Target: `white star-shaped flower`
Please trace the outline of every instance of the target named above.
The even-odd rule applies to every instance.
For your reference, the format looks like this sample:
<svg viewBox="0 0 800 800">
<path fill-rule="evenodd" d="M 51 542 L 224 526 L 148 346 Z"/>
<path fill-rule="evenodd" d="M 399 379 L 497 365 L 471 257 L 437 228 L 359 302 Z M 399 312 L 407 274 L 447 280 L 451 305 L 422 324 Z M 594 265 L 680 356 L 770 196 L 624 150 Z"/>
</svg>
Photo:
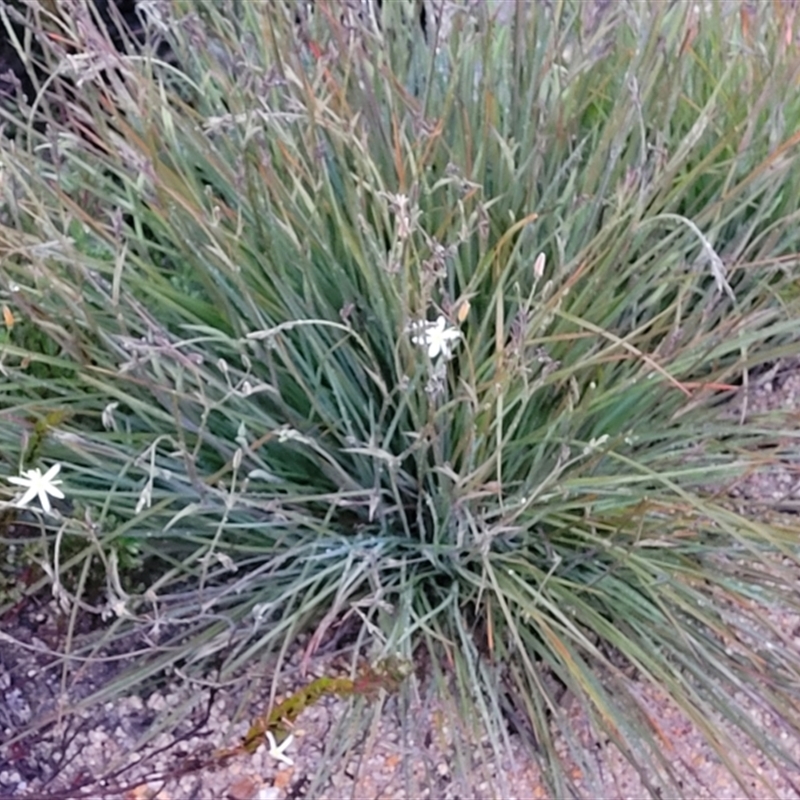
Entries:
<svg viewBox="0 0 800 800">
<path fill-rule="evenodd" d="M 52 512 L 49 495 L 62 500 L 64 495 L 57 485 L 61 484 L 61 480 L 53 480 L 61 469 L 61 464 L 55 464 L 43 475 L 40 469 L 36 468 L 21 472 L 21 477 L 8 477 L 8 481 L 13 484 L 25 487 L 26 491 L 15 505 L 25 508 L 37 495 L 43 510 L 47 513 Z"/>
<path fill-rule="evenodd" d="M 419 331 L 411 336 L 413 343 L 427 348 L 429 358 L 434 359 L 440 354 L 449 359 L 452 355 L 453 342 L 462 338 L 459 330 L 453 327 L 449 327 L 444 316 L 440 315 L 434 323 L 424 321 L 413 323 L 412 330 Z"/>
<path fill-rule="evenodd" d="M 266 735 L 269 745 L 269 755 L 273 758 L 281 762 L 290 766 L 294 764 L 293 760 L 285 754 L 286 749 L 292 744 L 294 737 L 291 733 L 278 745 L 272 731 L 267 731 Z"/>
</svg>

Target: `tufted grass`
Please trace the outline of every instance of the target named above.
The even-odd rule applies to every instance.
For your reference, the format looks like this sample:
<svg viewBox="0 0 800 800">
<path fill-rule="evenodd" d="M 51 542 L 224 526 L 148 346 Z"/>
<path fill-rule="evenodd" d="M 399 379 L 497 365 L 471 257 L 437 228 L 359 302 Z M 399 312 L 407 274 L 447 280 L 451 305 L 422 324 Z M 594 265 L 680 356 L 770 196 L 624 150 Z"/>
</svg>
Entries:
<svg viewBox="0 0 800 800">
<path fill-rule="evenodd" d="M 798 733 L 798 653 L 772 631 L 760 607 L 795 609 L 796 533 L 738 506 L 727 495 L 737 477 L 779 462 L 797 434 L 782 417 L 736 417 L 725 404 L 764 367 L 796 352 L 798 217 L 798 60 L 778 11 L 748 18 L 715 5 L 701 18 L 688 3 L 558 3 L 458 9 L 420 33 L 412 4 L 399 1 L 365 17 L 329 1 L 298 23 L 290 5 L 177 2 L 159 34 L 172 48 L 168 59 L 153 41 L 126 53 L 80 39 L 93 29 L 88 17 L 38 19 L 51 32 L 46 57 L 80 83 L 80 102 L 59 79 L 43 86 L 38 102 L 2 112 L 16 134 L 3 142 L 0 299 L 8 311 L 0 361 L 0 473 L 60 462 L 67 497 L 59 518 L 5 507 L 0 542 L 40 572 L 0 594 L 0 614 L 25 595 L 52 590 L 72 628 L 81 613 L 96 616 L 95 634 L 70 638 L 71 655 L 91 654 L 132 630 L 159 630 L 148 657 L 85 703 L 133 690 L 171 668 L 228 681 L 256 659 L 275 658 L 278 672 L 301 633 L 319 648 L 345 624 L 352 661 L 396 659 L 413 666 L 397 707 L 410 715 L 414 699 L 441 710 L 456 741 L 453 774 L 468 787 L 484 767 L 472 759 L 475 741 L 503 758 L 517 730 L 553 796 L 600 796 L 603 776 L 564 699 L 640 772 L 648 793 L 679 795 L 685 767 L 665 748 L 641 698 L 641 686 L 659 687 L 701 730 L 748 796 L 764 796 L 743 774 L 722 719 L 749 739 L 789 777 L 798 769 L 782 742 L 751 722 L 744 699 Z M 421 324 L 442 319 L 457 338 L 449 359 L 420 347 Z M 358 725 L 342 740 L 342 759 L 358 736 Z M 335 762 L 314 779 L 322 787 Z"/>
</svg>

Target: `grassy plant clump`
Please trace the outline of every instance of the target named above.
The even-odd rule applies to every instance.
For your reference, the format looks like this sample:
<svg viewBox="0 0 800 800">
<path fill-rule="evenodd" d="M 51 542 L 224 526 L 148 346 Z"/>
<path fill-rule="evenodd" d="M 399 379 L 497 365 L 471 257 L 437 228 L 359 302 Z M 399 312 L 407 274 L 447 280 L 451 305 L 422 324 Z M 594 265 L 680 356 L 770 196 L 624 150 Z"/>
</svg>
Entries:
<svg viewBox="0 0 800 800">
<path fill-rule="evenodd" d="M 81 60 L 70 61 L 78 95 L 56 80 L 30 111 L 5 112 L 16 137 L 3 143 L 0 299 L 7 310 L 0 391 L 0 469 L 4 476 L 59 462 L 68 504 L 57 517 L 5 509 L 0 537 L 26 540 L 41 574 L 26 591 L 49 585 L 67 613 L 94 612 L 106 643 L 132 626 L 158 627 L 157 647 L 126 686 L 172 664 L 197 675 L 213 665 L 224 680 L 255 659 L 283 653 L 302 631 L 312 633 L 309 653 L 346 625 L 354 655 L 408 661 L 417 671 L 400 690 L 446 712 L 453 734 L 505 754 L 512 716 L 555 797 L 599 791 L 601 771 L 561 704 L 565 694 L 641 774 L 650 793 L 679 792 L 683 767 L 665 749 L 638 687 L 659 686 L 702 731 L 747 792 L 728 734 L 714 718 L 740 729 L 789 776 L 798 769 L 782 746 L 750 721 L 742 697 L 798 733 L 798 657 L 757 610 L 773 602 L 795 609 L 796 534 L 734 504 L 727 491 L 737 476 L 777 461 L 796 434 L 778 418 L 738 418 L 725 403 L 760 368 L 796 350 L 800 96 L 796 90 L 800 62 L 777 13 L 751 19 L 685 3 L 524 3 L 454 8 L 419 32 L 412 4 L 397 0 L 372 17 L 331 1 L 298 18 L 292 3 L 176 3 L 159 24 L 173 56 L 93 49 L 88 20 L 48 19 Z M 472 749 L 456 748 L 454 767 L 462 779 L 476 769 Z"/>
</svg>

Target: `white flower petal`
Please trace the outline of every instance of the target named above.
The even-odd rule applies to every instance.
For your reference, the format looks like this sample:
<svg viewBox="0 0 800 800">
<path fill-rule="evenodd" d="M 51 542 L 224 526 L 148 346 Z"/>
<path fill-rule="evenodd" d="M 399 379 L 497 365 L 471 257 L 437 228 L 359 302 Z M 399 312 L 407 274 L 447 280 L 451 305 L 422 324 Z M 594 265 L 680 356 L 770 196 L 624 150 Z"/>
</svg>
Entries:
<svg viewBox="0 0 800 800">
<path fill-rule="evenodd" d="M 61 463 L 56 463 L 48 470 L 42 478 L 43 482 L 53 483 L 53 479 L 59 472 L 61 467 Z M 55 483 L 61 483 L 59 481 Z"/>
<path fill-rule="evenodd" d="M 49 514 L 52 510 L 47 493 L 43 489 L 38 492 L 39 501 L 45 513 Z"/>
<path fill-rule="evenodd" d="M 64 493 L 54 485 L 49 485 L 46 490 L 48 494 L 57 499 L 64 499 L 65 497 Z"/>
<path fill-rule="evenodd" d="M 29 504 L 30 502 L 38 493 L 37 489 L 34 487 L 30 487 L 21 498 L 18 502 L 18 505 L 23 507 Z"/>
</svg>

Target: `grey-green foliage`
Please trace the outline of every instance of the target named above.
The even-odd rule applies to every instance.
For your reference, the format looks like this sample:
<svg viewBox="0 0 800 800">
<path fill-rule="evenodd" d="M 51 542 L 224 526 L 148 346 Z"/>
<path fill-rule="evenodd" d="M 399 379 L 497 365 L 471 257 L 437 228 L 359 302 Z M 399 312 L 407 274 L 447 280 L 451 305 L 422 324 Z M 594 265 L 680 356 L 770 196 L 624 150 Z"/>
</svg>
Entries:
<svg viewBox="0 0 800 800">
<path fill-rule="evenodd" d="M 796 57 L 782 43 L 781 17 L 770 17 L 756 34 L 719 9 L 697 17 L 689 4 L 617 2 L 603 14 L 587 3 L 517 4 L 512 15 L 457 9 L 425 39 L 402 22 L 412 5 L 387 2 L 379 28 L 334 3 L 297 27 L 290 6 L 176 4 L 170 35 L 179 68 L 145 59 L 119 58 L 109 106 L 91 81 L 73 115 L 97 126 L 103 146 L 68 128 L 6 148 L 6 195 L 14 194 L 16 230 L 5 229 L 2 296 L 20 320 L 6 335 L 0 428 L 6 469 L 13 473 L 25 443 L 17 421 L 64 409 L 71 414 L 49 433 L 40 458 L 61 460 L 77 510 L 66 525 L 87 544 L 63 569 L 90 562 L 113 571 L 111 553 L 133 545 L 155 578 L 151 589 L 121 598 L 136 623 L 172 625 L 186 637 L 128 680 L 142 680 L 167 663 L 218 664 L 224 677 L 310 628 L 321 641 L 341 619 L 360 619 L 355 648 L 373 659 L 400 655 L 428 673 L 423 687 L 467 739 L 482 730 L 497 754 L 509 746 L 504 717 L 512 706 L 530 728 L 531 753 L 556 797 L 574 790 L 570 759 L 582 769 L 585 791 L 599 791 L 601 776 L 577 729 L 556 709 L 566 688 L 599 732 L 640 771 L 649 792 L 680 791 L 681 770 L 660 745 L 658 725 L 641 709 L 634 681 L 660 686 L 700 728 L 724 761 L 732 748 L 717 716 L 743 729 L 771 759 L 788 759 L 781 745 L 750 724 L 738 696 L 756 697 L 764 712 L 796 729 L 797 658 L 747 602 L 793 605 L 794 538 L 789 530 L 737 512 L 723 490 L 733 476 L 780 458 L 778 443 L 795 437 L 779 419 L 739 421 L 719 408 L 751 370 L 793 352 L 797 293 L 792 280 L 797 248 Z M 461 335 L 451 360 L 432 358 L 414 340 L 420 322 L 441 317 Z M 457 747 L 454 765 L 462 778 L 477 767 Z M 725 761 L 749 793 L 738 763 Z"/>
</svg>

